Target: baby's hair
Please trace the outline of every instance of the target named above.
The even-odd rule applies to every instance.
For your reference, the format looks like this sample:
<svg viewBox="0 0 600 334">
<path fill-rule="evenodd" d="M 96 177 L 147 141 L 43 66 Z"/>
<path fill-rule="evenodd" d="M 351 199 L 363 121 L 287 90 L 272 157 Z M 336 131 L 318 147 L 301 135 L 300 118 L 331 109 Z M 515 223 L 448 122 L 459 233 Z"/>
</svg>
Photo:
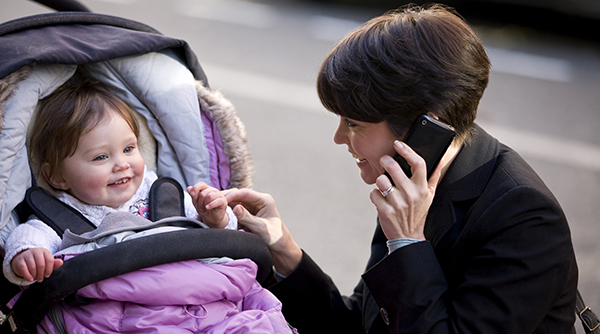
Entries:
<svg viewBox="0 0 600 334">
<path fill-rule="evenodd" d="M 39 102 L 37 111 L 34 117 L 29 149 L 31 164 L 37 172 L 37 176 L 46 178 L 60 171 L 62 161 L 75 153 L 80 138 L 88 133 L 95 127 L 108 117 L 108 111 L 112 110 L 121 116 L 128 124 L 136 136 L 139 137 L 139 127 L 135 115 L 128 105 L 100 83 L 87 81 L 74 84 L 69 82 Z M 46 175 L 42 172 L 41 165 L 48 163 L 49 168 Z"/>
</svg>

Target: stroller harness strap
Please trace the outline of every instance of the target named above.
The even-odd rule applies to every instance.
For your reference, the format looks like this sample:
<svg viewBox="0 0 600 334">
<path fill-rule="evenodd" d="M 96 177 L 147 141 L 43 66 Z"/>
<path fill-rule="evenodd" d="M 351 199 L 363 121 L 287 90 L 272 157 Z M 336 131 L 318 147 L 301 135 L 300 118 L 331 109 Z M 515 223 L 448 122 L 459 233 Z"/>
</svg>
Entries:
<svg viewBox="0 0 600 334">
<path fill-rule="evenodd" d="M 81 234 L 97 229 L 94 225 L 77 210 L 59 200 L 43 188 L 36 186 L 28 189 L 25 197 L 25 201 L 29 207 L 37 217 L 53 229 L 60 237 L 68 229 L 75 234 Z M 160 177 L 153 184 L 150 190 L 149 201 L 149 217 L 151 221 L 157 221 L 164 218 L 170 217 L 185 216 L 183 189 L 181 185 L 175 179 L 168 177 Z"/>
<path fill-rule="evenodd" d="M 156 221 L 170 217 L 185 216 L 185 211 L 183 189 L 179 182 L 172 178 L 168 177 L 161 177 L 152 184 L 150 191 L 149 204 L 149 219 L 152 221 Z"/>
<path fill-rule="evenodd" d="M 36 186 L 28 189 L 25 198 L 26 203 L 36 216 L 45 223 L 56 231 L 59 236 L 63 234 L 68 229 L 77 234 L 81 234 L 95 229 L 95 226 L 77 210 L 67 205 L 59 200 L 43 188 Z"/>
</svg>

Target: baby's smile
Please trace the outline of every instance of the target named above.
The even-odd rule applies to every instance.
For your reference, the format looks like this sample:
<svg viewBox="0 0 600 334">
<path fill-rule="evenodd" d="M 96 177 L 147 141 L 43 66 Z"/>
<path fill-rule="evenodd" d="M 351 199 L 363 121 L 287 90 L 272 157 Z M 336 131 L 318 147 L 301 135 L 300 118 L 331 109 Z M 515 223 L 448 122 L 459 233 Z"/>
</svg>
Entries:
<svg viewBox="0 0 600 334">
<path fill-rule="evenodd" d="M 121 179 L 111 184 L 112 185 L 118 185 L 123 184 L 130 181 L 132 179 L 130 178 L 124 178 L 122 179 Z"/>
</svg>

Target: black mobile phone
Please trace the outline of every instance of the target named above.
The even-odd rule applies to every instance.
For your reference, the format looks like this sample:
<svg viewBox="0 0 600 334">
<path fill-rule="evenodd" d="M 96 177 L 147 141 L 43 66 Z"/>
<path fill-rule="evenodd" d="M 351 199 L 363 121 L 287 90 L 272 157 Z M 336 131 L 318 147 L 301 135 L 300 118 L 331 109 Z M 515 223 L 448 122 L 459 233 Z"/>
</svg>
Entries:
<svg viewBox="0 0 600 334">
<path fill-rule="evenodd" d="M 455 129 L 444 123 L 434 119 L 424 114 L 418 117 L 409 130 L 403 141 L 425 160 L 427 171 L 427 178 L 428 180 L 455 137 Z M 411 170 L 410 166 L 405 159 L 396 153 L 395 159 L 409 178 L 412 176 Z M 386 170 L 385 174 L 393 184 L 393 180 Z"/>
</svg>

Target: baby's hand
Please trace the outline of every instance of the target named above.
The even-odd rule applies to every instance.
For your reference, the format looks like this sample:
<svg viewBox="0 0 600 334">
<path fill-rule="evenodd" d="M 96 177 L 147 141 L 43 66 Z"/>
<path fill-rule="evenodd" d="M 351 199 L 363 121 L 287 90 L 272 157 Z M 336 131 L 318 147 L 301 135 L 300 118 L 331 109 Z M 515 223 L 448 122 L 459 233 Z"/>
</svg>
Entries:
<svg viewBox="0 0 600 334">
<path fill-rule="evenodd" d="M 48 278 L 51 275 L 52 271 L 58 269 L 64 262 L 60 259 L 55 259 L 49 250 L 42 248 L 31 248 L 18 253 L 11 261 L 11 267 L 15 274 L 30 282 L 36 281 L 38 282 L 42 282 L 44 278 Z"/>
<path fill-rule="evenodd" d="M 228 203 L 224 195 L 217 189 L 202 182 L 200 182 L 195 185 L 187 188 L 188 193 L 191 195 L 195 207 L 202 221 L 211 228 L 225 228 L 229 222 L 229 218 L 226 212 L 226 210 Z"/>
</svg>

